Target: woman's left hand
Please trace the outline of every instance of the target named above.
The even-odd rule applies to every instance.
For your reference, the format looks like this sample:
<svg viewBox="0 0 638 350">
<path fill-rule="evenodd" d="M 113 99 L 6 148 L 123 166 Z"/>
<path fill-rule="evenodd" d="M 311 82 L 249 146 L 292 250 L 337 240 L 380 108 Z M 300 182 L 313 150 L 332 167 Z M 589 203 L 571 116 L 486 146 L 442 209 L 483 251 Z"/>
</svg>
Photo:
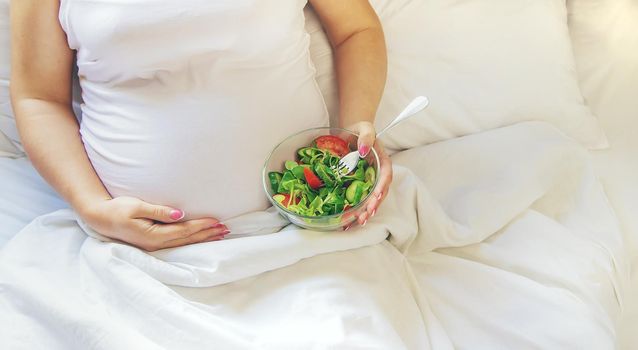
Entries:
<svg viewBox="0 0 638 350">
<path fill-rule="evenodd" d="M 376 140 L 376 133 L 373 123 L 366 121 L 362 121 L 351 125 L 348 129 L 359 135 L 357 144 L 360 155 L 365 157 L 370 152 L 371 148 L 374 148 L 380 160 L 380 170 L 378 183 L 372 195 L 372 197 L 368 202 L 365 210 L 358 216 L 357 221 L 360 225 L 364 226 L 370 218 L 374 216 L 379 206 L 387 195 L 392 179 L 392 165 L 390 157 L 386 154 L 385 149 L 380 140 Z M 347 230 L 350 226 L 344 228 Z"/>
</svg>

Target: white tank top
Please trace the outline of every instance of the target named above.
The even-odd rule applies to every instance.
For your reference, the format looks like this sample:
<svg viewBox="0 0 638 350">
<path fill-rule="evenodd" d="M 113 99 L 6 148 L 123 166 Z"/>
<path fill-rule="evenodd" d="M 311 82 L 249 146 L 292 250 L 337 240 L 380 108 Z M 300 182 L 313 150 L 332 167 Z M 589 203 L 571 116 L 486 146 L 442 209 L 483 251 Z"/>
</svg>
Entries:
<svg viewBox="0 0 638 350">
<path fill-rule="evenodd" d="M 81 135 L 88 155 L 98 175 L 113 196 L 135 196 L 151 203 L 173 206 L 185 210 L 188 218 L 212 216 L 223 220 L 245 213 L 266 208 L 268 203 L 262 188 L 261 169 L 270 150 L 286 136 L 306 128 L 328 125 L 325 105 L 314 78 L 315 71 L 308 54 L 309 37 L 304 29 L 303 9 L 306 0 L 61 0 L 60 22 L 67 35 L 69 46 L 77 51 L 77 60 L 84 103 L 82 107 Z"/>
</svg>

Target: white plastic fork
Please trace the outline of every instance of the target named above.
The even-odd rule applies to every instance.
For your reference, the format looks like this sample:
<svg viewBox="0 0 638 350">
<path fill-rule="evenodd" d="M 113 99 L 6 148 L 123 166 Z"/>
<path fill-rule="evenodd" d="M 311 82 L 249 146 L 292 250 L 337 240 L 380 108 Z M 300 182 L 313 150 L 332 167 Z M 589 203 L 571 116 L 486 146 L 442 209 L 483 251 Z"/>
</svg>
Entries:
<svg viewBox="0 0 638 350">
<path fill-rule="evenodd" d="M 377 139 L 384 133 L 408 118 L 414 115 L 428 106 L 429 100 L 424 96 L 420 96 L 416 98 L 409 104 L 404 109 L 392 122 L 375 135 Z M 357 164 L 360 157 L 358 150 L 349 153 L 340 159 L 337 167 L 332 169 L 342 176 L 348 174 L 356 169 Z"/>
</svg>

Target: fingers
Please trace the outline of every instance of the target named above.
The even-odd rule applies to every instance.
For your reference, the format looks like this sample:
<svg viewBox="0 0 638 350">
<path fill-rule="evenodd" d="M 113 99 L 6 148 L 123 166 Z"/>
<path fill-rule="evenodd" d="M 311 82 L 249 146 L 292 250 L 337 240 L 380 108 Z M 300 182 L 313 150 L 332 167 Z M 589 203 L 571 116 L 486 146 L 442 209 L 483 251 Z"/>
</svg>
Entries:
<svg viewBox="0 0 638 350">
<path fill-rule="evenodd" d="M 211 230 L 216 230 L 216 232 L 222 232 L 227 230 L 226 226 L 214 219 L 197 219 L 178 223 L 168 224 L 154 224 L 146 231 L 151 235 L 163 242 L 182 239 L 186 239 L 192 235 L 199 233 L 200 231 Z"/>
<path fill-rule="evenodd" d="M 388 158 L 388 162 L 381 161 L 380 167 L 380 171 L 378 183 L 373 193 L 374 198 L 373 198 L 375 205 L 374 209 L 378 208 L 378 206 L 383 200 L 387 194 L 390 188 L 392 182 L 393 176 L 393 171 L 391 163 Z"/>
<path fill-rule="evenodd" d="M 181 210 L 172 208 L 167 206 L 155 205 L 144 202 L 140 202 L 140 203 L 134 215 L 135 218 L 144 218 L 153 220 L 165 223 L 170 223 L 178 221 L 185 217 L 185 212 Z"/>
<path fill-rule="evenodd" d="M 214 241 L 220 240 L 224 238 L 230 231 L 224 227 L 225 228 L 214 228 L 201 231 L 184 238 L 181 238 L 165 242 L 162 246 L 161 249 L 177 247 L 186 245 L 191 244 Z"/>
<path fill-rule="evenodd" d="M 357 126 L 358 138 L 357 145 L 360 156 L 363 157 L 367 156 L 370 150 L 373 146 L 375 142 L 375 135 L 376 137 L 375 129 L 372 123 L 368 122 L 360 122 Z"/>
<path fill-rule="evenodd" d="M 393 176 L 393 172 L 391 160 L 386 154 L 380 141 L 378 141 L 374 148 L 376 149 L 380 159 L 380 170 L 378 183 L 369 201 L 365 211 L 358 216 L 357 221 L 360 225 L 365 225 L 369 219 L 375 215 L 378 208 L 388 194 Z"/>
<path fill-rule="evenodd" d="M 142 242 L 131 242 L 139 247 L 148 251 L 154 251 L 160 249 L 178 247 L 183 245 L 223 239 L 230 231 L 225 225 L 214 220 L 208 219 L 202 219 L 198 220 L 193 220 L 172 224 L 164 224 L 152 223 L 141 221 L 141 226 L 145 232 L 143 236 Z"/>
<path fill-rule="evenodd" d="M 214 219 L 207 219 L 191 220 L 179 223 L 167 224 L 157 223 L 147 219 L 138 219 L 134 230 L 141 233 L 128 238 L 127 241 L 147 251 L 154 251 L 171 247 L 176 247 L 183 245 L 209 241 L 223 239 L 224 236 L 230 232 L 226 226 Z"/>
<path fill-rule="evenodd" d="M 357 217 L 357 221 L 359 225 L 364 226 L 366 225 L 368 220 L 369 216 L 367 211 L 364 211 Z"/>
<path fill-rule="evenodd" d="M 100 227 L 100 233 L 113 239 L 131 244 L 149 251 L 204 241 L 218 240 L 229 232 L 226 226 L 213 218 L 206 218 L 176 222 L 184 218 L 184 212 L 167 206 L 153 205 L 132 197 L 121 196 L 106 201 L 101 211 L 103 217 L 102 222 L 96 220 Z"/>
</svg>

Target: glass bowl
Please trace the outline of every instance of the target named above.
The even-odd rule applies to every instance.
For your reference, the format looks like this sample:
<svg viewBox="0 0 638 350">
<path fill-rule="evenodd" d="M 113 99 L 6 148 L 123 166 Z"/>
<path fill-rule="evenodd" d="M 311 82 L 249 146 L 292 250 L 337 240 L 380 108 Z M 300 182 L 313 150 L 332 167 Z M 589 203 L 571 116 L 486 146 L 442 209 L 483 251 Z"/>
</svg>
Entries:
<svg viewBox="0 0 638 350">
<path fill-rule="evenodd" d="M 312 144 L 313 140 L 320 136 L 327 135 L 339 136 L 347 142 L 351 152 L 357 149 L 357 135 L 346 129 L 326 127 L 319 127 L 301 131 L 288 137 L 275 147 L 266 160 L 262 173 L 262 181 L 265 192 L 270 201 L 280 214 L 296 225 L 305 228 L 320 231 L 331 231 L 344 228 L 356 220 L 357 216 L 364 211 L 378 183 L 380 166 L 378 155 L 373 148 L 365 158 L 376 171 L 375 181 L 373 186 L 365 197 L 355 206 L 348 209 L 342 213 L 324 216 L 304 216 L 290 211 L 273 199 L 274 193 L 269 183 L 268 173 L 274 171 L 281 172 L 285 170 L 284 163 L 288 160 L 298 160 L 297 150 Z"/>
</svg>

